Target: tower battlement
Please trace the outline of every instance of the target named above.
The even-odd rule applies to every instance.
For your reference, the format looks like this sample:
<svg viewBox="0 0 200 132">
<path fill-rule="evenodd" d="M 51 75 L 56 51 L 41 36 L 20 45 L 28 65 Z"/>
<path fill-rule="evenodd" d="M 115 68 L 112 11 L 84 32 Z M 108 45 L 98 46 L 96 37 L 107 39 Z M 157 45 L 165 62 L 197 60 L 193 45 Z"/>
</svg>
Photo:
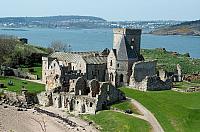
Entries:
<svg viewBox="0 0 200 132">
<path fill-rule="evenodd" d="M 114 28 L 113 31 L 114 34 L 129 35 L 141 35 L 142 31 L 141 29 L 134 29 L 120 28 Z"/>
</svg>

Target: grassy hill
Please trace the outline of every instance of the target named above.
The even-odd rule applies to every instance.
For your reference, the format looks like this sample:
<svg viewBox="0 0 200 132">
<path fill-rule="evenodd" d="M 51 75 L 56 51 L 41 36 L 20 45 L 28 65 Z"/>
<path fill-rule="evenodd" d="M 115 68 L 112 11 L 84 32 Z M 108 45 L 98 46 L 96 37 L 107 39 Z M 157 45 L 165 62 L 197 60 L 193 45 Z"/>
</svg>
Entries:
<svg viewBox="0 0 200 132">
<path fill-rule="evenodd" d="M 41 61 L 41 57 L 47 54 L 48 53 L 48 49 L 46 48 L 44 48 L 23 43 L 14 38 L 0 38 L 0 65 L 3 65 L 15 68 L 19 67 L 28 66 L 33 66 L 39 64 L 41 65 L 42 59 Z"/>
<path fill-rule="evenodd" d="M 191 35 L 200 36 L 200 20 L 196 20 L 198 21 L 193 21 L 185 22 L 180 24 L 167 27 L 157 29 L 157 30 L 151 32 L 152 34 L 161 35 Z"/>
<path fill-rule="evenodd" d="M 146 60 L 150 60 L 157 59 L 158 61 L 158 68 L 162 68 L 168 71 L 175 71 L 177 63 L 178 65 L 179 63 L 181 67 L 184 74 L 188 74 L 200 72 L 200 59 L 194 59 L 187 57 L 187 55 L 178 54 L 178 53 L 169 52 L 165 50 L 159 49 L 143 49 L 142 48 L 141 53 L 144 57 Z"/>
<path fill-rule="evenodd" d="M 121 88 L 121 89 L 128 97 L 136 99 L 138 101 L 151 111 L 155 116 L 158 120 L 166 132 L 195 132 L 199 130 L 200 130 L 200 102 L 199 104 L 200 97 L 200 93 L 182 93 L 171 91 L 165 91 L 147 92 L 143 92 L 131 89 L 125 88 Z"/>
</svg>

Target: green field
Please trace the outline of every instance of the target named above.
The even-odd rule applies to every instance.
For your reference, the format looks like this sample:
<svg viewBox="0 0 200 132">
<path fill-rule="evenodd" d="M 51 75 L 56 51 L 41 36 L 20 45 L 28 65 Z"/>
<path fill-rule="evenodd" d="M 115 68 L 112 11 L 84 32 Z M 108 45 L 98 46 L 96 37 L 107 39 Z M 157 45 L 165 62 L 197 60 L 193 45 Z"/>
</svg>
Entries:
<svg viewBox="0 0 200 132">
<path fill-rule="evenodd" d="M 199 86 L 200 88 L 200 83 L 194 83 L 188 82 L 182 81 L 184 82 L 174 82 L 173 85 L 174 88 L 185 89 L 193 87 L 198 87 Z"/>
<path fill-rule="evenodd" d="M 142 92 L 135 90 L 127 88 L 121 88 L 121 89 L 128 97 L 133 98 L 140 102 L 142 104 L 153 113 L 160 123 L 166 132 L 175 132 L 173 131 L 182 132 L 197 132 L 200 128 L 200 93 L 181 93 L 173 91 L 166 91 L 146 92 Z"/>
<path fill-rule="evenodd" d="M 45 85 L 32 82 L 26 81 L 11 77 L 4 77 L 0 76 L 0 83 L 2 83 L 6 86 L 5 87 L 4 89 L 10 91 L 17 92 L 18 94 L 21 90 L 22 86 L 23 86 L 29 91 L 27 92 L 34 93 L 39 93 L 45 90 Z M 8 83 L 10 79 L 13 83 L 13 86 L 9 86 Z"/>
<path fill-rule="evenodd" d="M 38 78 L 41 79 L 42 75 L 42 67 L 31 67 L 29 68 L 22 68 L 23 71 L 28 72 L 29 72 L 34 75 L 38 75 Z M 30 72 L 29 69 L 32 68 L 35 70 L 32 72 Z"/>
<path fill-rule="evenodd" d="M 147 132 L 151 131 L 151 127 L 146 121 L 136 118 L 132 116 L 126 115 L 125 114 L 111 111 L 100 111 L 98 114 L 94 115 L 82 115 L 82 119 L 83 118 L 86 120 L 93 121 L 101 127 L 101 131 L 104 132 Z"/>
<path fill-rule="evenodd" d="M 132 112 L 136 114 L 140 114 L 140 113 L 136 107 L 129 101 L 123 101 L 125 102 L 120 102 L 112 105 L 111 108 L 115 108 L 119 110 L 124 111 L 128 109 L 132 110 Z"/>
<path fill-rule="evenodd" d="M 162 68 L 168 71 L 175 71 L 177 63 L 178 65 L 179 63 L 181 67 L 184 74 L 188 74 L 200 72 L 200 59 L 193 59 L 180 54 L 176 55 L 174 55 L 171 53 L 167 51 L 165 51 L 158 49 L 143 49 L 142 48 L 141 53 L 144 57 L 144 58 L 148 60 L 157 59 L 158 61 L 159 68 Z"/>
</svg>

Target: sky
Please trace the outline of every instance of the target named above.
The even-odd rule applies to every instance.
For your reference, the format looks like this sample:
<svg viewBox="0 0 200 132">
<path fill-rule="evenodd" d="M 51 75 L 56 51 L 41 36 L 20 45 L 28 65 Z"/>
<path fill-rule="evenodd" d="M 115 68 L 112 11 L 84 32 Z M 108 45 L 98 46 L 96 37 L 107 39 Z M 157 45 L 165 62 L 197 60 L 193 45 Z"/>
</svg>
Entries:
<svg viewBox="0 0 200 132">
<path fill-rule="evenodd" d="M 44 16 L 67 15 L 85 15 L 101 17 L 107 20 L 123 21 L 126 20 L 195 20 L 200 19 L 200 0 L 0 0 L 0 17 L 17 16 Z"/>
</svg>

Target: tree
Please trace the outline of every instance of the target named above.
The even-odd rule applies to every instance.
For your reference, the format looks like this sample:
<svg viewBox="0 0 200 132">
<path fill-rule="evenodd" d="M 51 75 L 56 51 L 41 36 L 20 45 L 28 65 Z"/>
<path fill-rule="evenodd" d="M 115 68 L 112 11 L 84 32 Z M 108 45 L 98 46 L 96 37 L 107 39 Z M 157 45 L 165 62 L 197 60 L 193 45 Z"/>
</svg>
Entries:
<svg viewBox="0 0 200 132">
<path fill-rule="evenodd" d="M 70 45 L 66 43 L 64 43 L 61 41 L 56 40 L 56 41 L 51 42 L 51 44 L 50 48 L 52 48 L 54 52 L 59 52 L 57 51 L 66 52 L 70 52 L 71 50 L 71 45 Z"/>
<path fill-rule="evenodd" d="M 17 41 L 14 39 L 0 38 L 0 65 L 2 65 L 4 61 L 8 59 L 11 54 L 12 54 L 15 49 Z"/>
</svg>

